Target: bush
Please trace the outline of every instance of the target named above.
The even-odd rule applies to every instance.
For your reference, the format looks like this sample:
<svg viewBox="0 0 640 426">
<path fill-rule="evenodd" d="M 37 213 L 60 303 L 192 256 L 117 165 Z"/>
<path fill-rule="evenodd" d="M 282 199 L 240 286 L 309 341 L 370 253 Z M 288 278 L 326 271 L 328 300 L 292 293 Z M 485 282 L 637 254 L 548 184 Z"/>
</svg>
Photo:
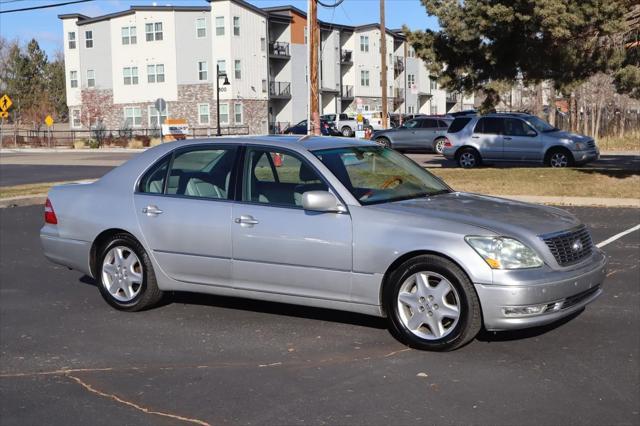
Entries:
<svg viewBox="0 0 640 426">
<path fill-rule="evenodd" d="M 162 141 L 159 137 L 155 137 L 150 140 L 150 146 L 153 147 L 161 144 L 162 142 Z"/>
<path fill-rule="evenodd" d="M 75 140 L 77 141 L 73 142 L 73 148 L 76 149 L 84 149 L 88 146 L 87 145 L 85 140 Z"/>
<path fill-rule="evenodd" d="M 124 123 L 123 123 L 118 131 L 118 134 L 119 138 L 130 139 L 133 137 L 133 132 L 130 125 L 126 122 Z"/>
<path fill-rule="evenodd" d="M 100 142 L 97 140 L 92 139 L 88 141 L 88 144 L 89 148 L 93 149 L 97 149 L 100 148 Z"/>
<path fill-rule="evenodd" d="M 99 148 L 102 145 L 104 141 L 107 136 L 107 133 L 105 124 L 100 121 L 95 124 L 92 130 L 92 134 L 94 139 L 97 143 Z"/>
<path fill-rule="evenodd" d="M 135 137 L 136 142 L 137 141 L 139 141 L 141 142 L 143 147 L 149 147 L 150 145 L 150 139 L 148 136 L 144 135 L 139 135 Z"/>
<path fill-rule="evenodd" d="M 127 148 L 134 149 L 139 149 L 143 148 L 143 142 L 137 139 L 132 139 L 128 142 L 127 147 Z"/>
</svg>

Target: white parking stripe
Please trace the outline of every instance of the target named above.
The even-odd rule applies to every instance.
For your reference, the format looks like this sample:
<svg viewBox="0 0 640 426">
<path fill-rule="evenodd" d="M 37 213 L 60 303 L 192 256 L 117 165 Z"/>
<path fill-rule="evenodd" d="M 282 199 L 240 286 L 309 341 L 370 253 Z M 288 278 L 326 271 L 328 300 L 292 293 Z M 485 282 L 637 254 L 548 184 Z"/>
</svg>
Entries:
<svg viewBox="0 0 640 426">
<path fill-rule="evenodd" d="M 628 234 L 640 229 L 640 224 L 613 236 L 595 245 L 599 248 L 601 248 L 607 245 Z"/>
</svg>

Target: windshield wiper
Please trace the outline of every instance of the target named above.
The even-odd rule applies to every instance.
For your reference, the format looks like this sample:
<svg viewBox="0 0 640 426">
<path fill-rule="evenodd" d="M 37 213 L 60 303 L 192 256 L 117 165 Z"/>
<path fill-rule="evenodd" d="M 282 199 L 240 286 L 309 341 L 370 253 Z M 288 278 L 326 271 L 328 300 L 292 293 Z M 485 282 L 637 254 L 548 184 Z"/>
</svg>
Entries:
<svg viewBox="0 0 640 426">
<path fill-rule="evenodd" d="M 442 189 L 444 190 L 434 191 L 436 192 L 425 194 L 429 197 L 445 194 L 451 193 L 451 191 L 447 189 Z"/>
</svg>

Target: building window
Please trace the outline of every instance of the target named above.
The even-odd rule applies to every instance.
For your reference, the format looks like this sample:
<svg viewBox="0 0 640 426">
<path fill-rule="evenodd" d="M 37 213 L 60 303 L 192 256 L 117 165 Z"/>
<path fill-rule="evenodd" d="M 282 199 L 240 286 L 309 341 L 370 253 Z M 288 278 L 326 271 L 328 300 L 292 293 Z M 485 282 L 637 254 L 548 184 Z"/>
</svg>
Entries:
<svg viewBox="0 0 640 426">
<path fill-rule="evenodd" d="M 415 110 L 416 109 L 412 106 L 408 106 L 408 112 L 409 114 L 413 114 Z"/>
<path fill-rule="evenodd" d="M 363 70 L 361 70 L 361 86 L 366 86 L 367 88 L 370 84 L 369 75 L 369 71 Z"/>
<path fill-rule="evenodd" d="M 142 125 L 141 108 L 139 107 L 125 107 L 124 110 L 125 125 L 129 127 L 139 127 Z"/>
<path fill-rule="evenodd" d="M 367 36 L 360 36 L 360 48 L 361 52 L 369 52 L 369 37 Z"/>
<path fill-rule="evenodd" d="M 123 70 L 124 81 L 124 85 L 136 85 L 139 83 L 138 74 L 138 68 L 136 67 L 124 67 Z"/>
<path fill-rule="evenodd" d="M 234 36 L 239 36 L 240 34 L 240 17 L 236 17 L 233 17 L 233 32 Z"/>
<path fill-rule="evenodd" d="M 239 60 L 235 60 L 234 63 L 234 73 L 235 79 L 241 79 L 241 61 Z"/>
<path fill-rule="evenodd" d="M 407 78 L 407 82 L 409 87 L 413 87 L 415 84 L 415 75 L 411 74 L 408 74 Z"/>
<path fill-rule="evenodd" d="M 196 34 L 197 38 L 205 38 L 206 36 L 206 19 L 204 18 L 197 18 L 196 21 Z"/>
<path fill-rule="evenodd" d="M 161 113 L 152 105 L 148 107 L 148 122 L 150 128 L 158 128 L 164 123 L 167 118 L 168 114 L 168 110 L 167 106 Z"/>
<path fill-rule="evenodd" d="M 198 104 L 198 121 L 200 125 L 206 125 L 210 124 L 210 115 L 209 104 Z"/>
<path fill-rule="evenodd" d="M 219 16 L 215 18 L 216 26 L 216 35 L 218 36 L 222 36 L 225 34 L 224 21 L 224 17 L 220 16 Z"/>
<path fill-rule="evenodd" d="M 95 87 L 95 70 L 87 70 L 87 87 Z"/>
<path fill-rule="evenodd" d="M 267 92 L 267 81 L 268 80 L 264 79 L 262 81 L 262 92 L 265 93 Z"/>
<path fill-rule="evenodd" d="M 78 75 L 77 71 L 70 71 L 70 87 L 73 88 L 77 88 L 78 86 Z"/>
<path fill-rule="evenodd" d="M 208 69 L 207 62 L 205 61 L 199 61 L 198 64 L 198 79 L 201 81 L 207 81 L 208 79 Z"/>
<path fill-rule="evenodd" d="M 163 40 L 163 26 L 162 22 L 158 22 L 154 23 L 149 23 L 145 24 L 146 41 L 154 41 L 154 39 L 157 41 Z"/>
<path fill-rule="evenodd" d="M 234 118 L 235 124 L 242 124 L 243 122 L 243 105 L 239 103 L 235 103 L 237 104 L 234 104 Z"/>
<path fill-rule="evenodd" d="M 123 45 L 136 44 L 137 44 L 136 26 L 132 26 L 130 27 L 121 27 L 122 43 Z"/>
<path fill-rule="evenodd" d="M 261 42 L 261 51 L 265 52 L 266 50 L 266 40 L 263 36 L 260 40 Z"/>
<path fill-rule="evenodd" d="M 76 49 L 76 33 L 74 32 L 69 32 L 68 35 L 68 48 L 71 49 Z"/>
<path fill-rule="evenodd" d="M 437 81 L 435 79 L 431 78 L 430 79 L 430 89 L 433 90 L 437 90 Z"/>
<path fill-rule="evenodd" d="M 229 122 L 229 113 L 228 104 L 224 103 L 226 104 L 220 104 L 220 110 L 219 114 L 220 118 L 220 122 L 223 124 L 228 124 Z"/>
<path fill-rule="evenodd" d="M 78 109 L 73 109 L 71 112 L 72 121 L 71 122 L 71 126 L 74 128 L 80 128 L 81 126 L 81 111 Z"/>
<path fill-rule="evenodd" d="M 148 65 L 147 67 L 148 83 L 162 83 L 165 81 L 164 66 L 163 64 L 158 64 L 154 65 Z"/>
<path fill-rule="evenodd" d="M 85 31 L 85 44 L 86 48 L 93 48 L 93 42 L 92 31 Z"/>
<path fill-rule="evenodd" d="M 218 72 L 222 73 L 226 73 L 226 61 L 224 60 L 218 60 L 217 63 L 217 68 Z"/>
<path fill-rule="evenodd" d="M 438 112 L 437 105 L 433 105 L 433 103 L 430 107 L 430 114 L 433 115 L 437 115 Z"/>
</svg>

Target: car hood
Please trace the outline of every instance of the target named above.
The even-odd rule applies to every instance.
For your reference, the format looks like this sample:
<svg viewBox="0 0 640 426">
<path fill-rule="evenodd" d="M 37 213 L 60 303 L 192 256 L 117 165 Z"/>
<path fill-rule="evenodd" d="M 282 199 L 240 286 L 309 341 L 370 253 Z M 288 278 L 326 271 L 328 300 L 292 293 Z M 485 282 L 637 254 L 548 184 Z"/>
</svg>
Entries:
<svg viewBox="0 0 640 426">
<path fill-rule="evenodd" d="M 444 220 L 455 223 L 470 225 L 486 229 L 498 235 L 510 236 L 528 239 L 538 235 L 567 230 L 580 224 L 576 217 L 561 209 L 500 198 L 467 193 L 453 192 L 432 197 L 400 201 L 370 206 L 380 209 L 391 211 L 397 214 L 418 215 L 428 220 L 430 218 Z"/>
<path fill-rule="evenodd" d="M 544 133 L 543 134 L 547 136 L 559 139 L 567 139 L 571 140 L 575 142 L 583 142 L 591 139 L 590 137 L 578 134 L 560 130 L 556 131 Z"/>
</svg>

